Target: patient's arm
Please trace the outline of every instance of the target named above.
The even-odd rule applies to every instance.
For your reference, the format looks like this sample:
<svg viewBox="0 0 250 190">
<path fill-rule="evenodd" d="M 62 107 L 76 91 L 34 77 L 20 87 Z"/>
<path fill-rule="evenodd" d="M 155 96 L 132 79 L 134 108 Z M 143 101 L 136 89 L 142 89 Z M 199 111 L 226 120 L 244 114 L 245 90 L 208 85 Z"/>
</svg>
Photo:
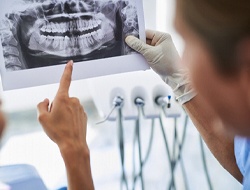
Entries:
<svg viewBox="0 0 250 190">
<path fill-rule="evenodd" d="M 90 163 L 90 157 L 88 148 L 86 146 L 82 146 L 76 147 L 77 146 L 73 146 L 71 147 L 65 147 L 60 149 L 61 151 L 62 156 L 64 160 L 67 172 L 68 184 L 68 189 L 71 190 L 80 190 L 78 189 L 85 190 L 93 190 L 94 188 L 91 172 Z"/>
<path fill-rule="evenodd" d="M 38 116 L 39 120 L 42 125 L 44 130 L 49 137 L 57 144 L 60 150 L 66 166 L 68 181 L 68 190 L 93 190 L 94 188 L 91 172 L 90 163 L 90 157 L 88 147 L 86 140 L 87 117 L 85 112 L 78 99 L 69 97 L 68 93 L 71 81 L 72 70 L 73 68 L 72 63 L 68 63 L 66 67 L 60 82 L 60 86 L 58 90 L 57 94 L 51 106 L 49 108 L 49 101 L 50 100 L 46 99 L 42 102 L 38 104 Z"/>
</svg>

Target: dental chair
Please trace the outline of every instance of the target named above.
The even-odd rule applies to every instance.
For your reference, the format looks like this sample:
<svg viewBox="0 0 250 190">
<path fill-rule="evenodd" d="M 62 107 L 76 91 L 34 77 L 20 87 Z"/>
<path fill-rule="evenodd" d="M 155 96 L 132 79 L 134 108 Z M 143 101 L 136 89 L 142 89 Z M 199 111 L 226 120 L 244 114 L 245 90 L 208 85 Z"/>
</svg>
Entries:
<svg viewBox="0 0 250 190">
<path fill-rule="evenodd" d="M 0 166 L 0 181 L 6 184 L 11 187 L 11 190 L 47 190 L 47 189 L 44 183 L 36 170 L 33 166 L 24 164 L 20 164 L 18 165 L 14 165 Z"/>
</svg>

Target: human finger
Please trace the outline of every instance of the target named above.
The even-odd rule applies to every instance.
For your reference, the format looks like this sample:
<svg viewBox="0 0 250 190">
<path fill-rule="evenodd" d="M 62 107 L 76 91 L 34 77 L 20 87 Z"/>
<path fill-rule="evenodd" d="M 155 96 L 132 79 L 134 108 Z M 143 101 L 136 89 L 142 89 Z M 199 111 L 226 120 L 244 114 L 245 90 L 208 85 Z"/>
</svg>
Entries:
<svg viewBox="0 0 250 190">
<path fill-rule="evenodd" d="M 72 74 L 73 68 L 73 61 L 71 61 L 73 60 L 69 61 L 65 67 L 63 74 L 60 81 L 60 85 L 58 90 L 57 95 L 60 94 L 67 95 L 68 97 L 69 86 L 70 88 Z"/>
<path fill-rule="evenodd" d="M 45 116 L 46 118 L 49 112 L 49 100 L 47 99 L 43 100 L 45 101 L 40 102 L 37 106 L 38 114 L 37 112 L 38 116 L 38 119 L 40 123 L 43 123 L 45 118 Z"/>
<path fill-rule="evenodd" d="M 78 98 L 74 97 L 73 97 L 69 99 L 71 100 L 70 101 L 73 106 L 76 107 L 78 106 L 79 108 L 81 105 L 80 100 Z"/>
<path fill-rule="evenodd" d="M 170 34 L 157 31 L 151 30 L 146 30 L 146 37 L 148 42 L 150 42 L 151 39 L 151 41 L 150 45 L 152 46 L 156 46 L 158 45 L 165 40 L 169 38 L 170 39 L 171 39 L 171 35 Z"/>
<path fill-rule="evenodd" d="M 139 39 L 133 36 L 127 36 L 125 40 L 128 45 L 133 49 L 138 52 L 142 54 L 145 54 L 146 51 L 152 47 L 148 45 Z"/>
<path fill-rule="evenodd" d="M 147 29 L 146 32 L 146 39 L 150 41 L 152 41 L 152 40 L 155 36 L 157 31 Z"/>
<path fill-rule="evenodd" d="M 152 41 L 151 39 L 146 39 L 146 44 L 151 45 Z"/>
</svg>

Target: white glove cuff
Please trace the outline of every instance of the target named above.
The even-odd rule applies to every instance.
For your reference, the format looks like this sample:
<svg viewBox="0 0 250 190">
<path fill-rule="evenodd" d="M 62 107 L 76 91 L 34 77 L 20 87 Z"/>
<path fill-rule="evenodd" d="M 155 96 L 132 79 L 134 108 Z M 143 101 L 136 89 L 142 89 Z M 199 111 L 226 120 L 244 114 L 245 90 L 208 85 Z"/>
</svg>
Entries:
<svg viewBox="0 0 250 190">
<path fill-rule="evenodd" d="M 182 105 L 186 103 L 196 96 L 198 94 L 193 90 L 192 90 L 188 92 L 187 93 L 182 95 L 178 97 L 176 97 L 176 100 Z"/>
<path fill-rule="evenodd" d="M 189 101 L 197 95 L 197 94 L 193 89 L 190 84 L 189 80 L 183 75 L 177 75 L 179 76 L 175 76 L 175 79 L 172 75 L 172 77 L 166 77 L 165 79 L 163 78 L 166 83 L 171 87 L 176 97 L 176 100 L 182 105 Z"/>
</svg>

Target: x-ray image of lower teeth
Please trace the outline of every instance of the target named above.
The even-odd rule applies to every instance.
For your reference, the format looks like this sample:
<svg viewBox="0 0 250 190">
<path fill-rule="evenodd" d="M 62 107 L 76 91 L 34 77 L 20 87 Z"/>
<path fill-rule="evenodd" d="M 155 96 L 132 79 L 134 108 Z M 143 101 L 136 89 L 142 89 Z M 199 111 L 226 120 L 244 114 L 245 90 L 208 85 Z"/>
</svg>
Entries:
<svg viewBox="0 0 250 190">
<path fill-rule="evenodd" d="M 6 71 L 12 71 L 33 68 L 62 64 L 66 63 L 70 58 L 77 62 L 98 59 L 129 54 L 133 52 L 124 42 L 124 37 L 130 34 L 139 37 L 139 30 L 137 14 L 135 3 L 136 0 L 15 0 L 15 2 L 19 1 L 19 3 L 14 4 L 5 14 L 0 23 L 0 31 L 5 62 Z"/>
</svg>

